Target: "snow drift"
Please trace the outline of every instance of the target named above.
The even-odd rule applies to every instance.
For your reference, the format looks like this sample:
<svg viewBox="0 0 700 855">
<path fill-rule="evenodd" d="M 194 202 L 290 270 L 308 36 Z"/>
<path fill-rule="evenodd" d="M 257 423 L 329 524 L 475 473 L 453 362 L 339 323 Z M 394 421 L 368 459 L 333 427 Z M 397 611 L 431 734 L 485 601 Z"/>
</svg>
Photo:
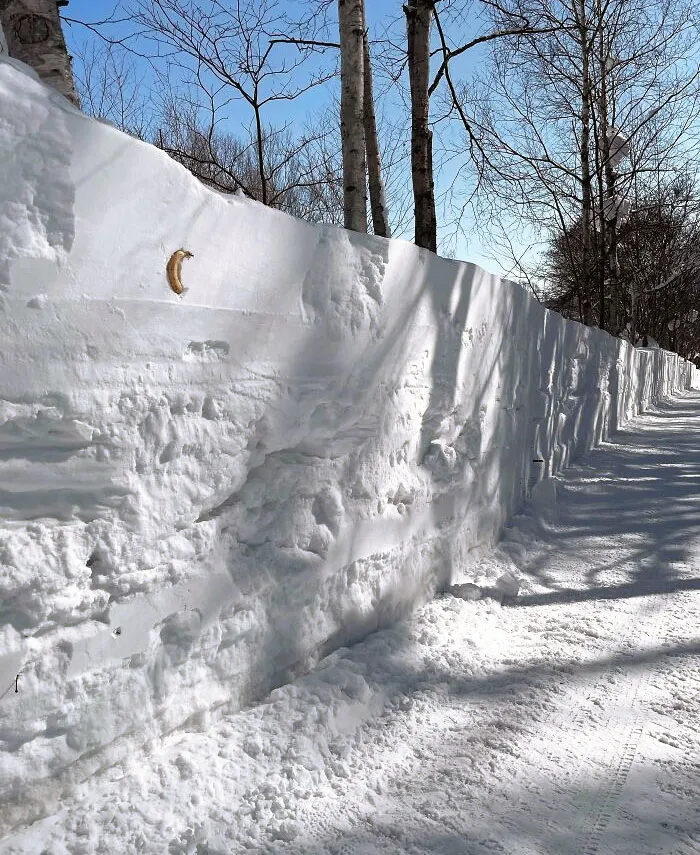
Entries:
<svg viewBox="0 0 700 855">
<path fill-rule="evenodd" d="M 159 151 L 79 113 L 17 62 L 0 58 L 0 519 L 0 798 L 5 826 L 38 816 L 77 781 L 185 721 L 201 722 L 214 704 L 247 704 L 336 648 L 385 625 L 464 575 L 532 487 L 662 396 L 690 384 L 690 365 L 669 352 L 639 349 L 544 310 L 523 289 L 470 265 L 442 259 L 411 245 L 303 223 L 239 197 L 212 193 Z M 183 265 L 184 295 L 172 293 L 165 277 L 166 260 L 181 246 L 195 255 Z"/>
</svg>

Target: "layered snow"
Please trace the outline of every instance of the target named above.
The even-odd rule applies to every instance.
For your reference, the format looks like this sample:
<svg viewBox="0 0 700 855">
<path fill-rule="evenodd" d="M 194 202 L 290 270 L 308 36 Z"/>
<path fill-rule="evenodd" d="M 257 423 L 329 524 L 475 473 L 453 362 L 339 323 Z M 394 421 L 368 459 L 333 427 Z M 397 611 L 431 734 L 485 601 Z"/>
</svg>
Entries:
<svg viewBox="0 0 700 855">
<path fill-rule="evenodd" d="M 309 668 L 331 651 L 391 623 L 453 583 L 461 583 L 527 495 L 546 505 L 552 489 L 546 480 L 651 404 L 693 382 L 692 366 L 669 352 L 639 349 L 547 311 L 518 286 L 491 276 L 473 265 L 442 259 L 412 245 L 306 224 L 237 196 L 214 194 L 161 152 L 79 113 L 16 62 L 0 58 L 0 556 L 0 796 L 3 828 L 50 812 L 64 791 L 147 742 L 222 705 L 236 710 Z M 173 294 L 164 275 L 167 259 L 180 247 L 194 253 L 181 269 L 186 292 Z"/>
</svg>

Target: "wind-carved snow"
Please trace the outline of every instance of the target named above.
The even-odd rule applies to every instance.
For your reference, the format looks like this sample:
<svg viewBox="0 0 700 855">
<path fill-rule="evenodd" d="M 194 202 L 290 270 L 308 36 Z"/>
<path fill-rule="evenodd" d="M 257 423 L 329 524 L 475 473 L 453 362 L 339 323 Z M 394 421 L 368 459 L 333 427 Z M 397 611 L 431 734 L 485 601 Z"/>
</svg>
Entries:
<svg viewBox="0 0 700 855">
<path fill-rule="evenodd" d="M 3 204 L 0 213 L 0 256 L 3 266 L 0 270 L 0 289 L 5 290 L 8 284 L 7 277 L 7 259 L 34 258 L 35 270 L 50 269 L 53 263 L 61 261 L 72 246 L 74 235 L 73 211 L 75 188 L 68 175 L 71 153 L 71 141 L 64 115 L 51 104 L 44 90 L 39 90 L 35 80 L 20 70 L 21 64 L 3 58 L 2 109 L 0 113 L 0 145 L 3 155 L 0 165 L 0 182 Z M 40 278 L 36 277 L 35 287 L 40 289 Z"/>
<path fill-rule="evenodd" d="M 212 193 L 158 150 L 82 115 L 11 61 L 0 69 L 0 266 L 2 345 L 0 352 L 0 698 L 0 794 L 5 828 L 50 811 L 64 789 L 119 761 L 140 745 L 224 704 L 239 709 L 309 668 L 332 650 L 388 625 L 465 575 L 533 487 L 656 399 L 689 383 L 690 366 L 671 353 L 638 349 L 549 313 L 518 286 L 403 243 L 309 225 L 238 197 Z M 187 290 L 180 298 L 167 287 L 165 263 L 178 246 L 193 253 L 182 273 Z"/>
<path fill-rule="evenodd" d="M 341 236 L 336 228 L 324 227 L 319 230 L 319 240 L 311 259 L 311 265 L 304 279 L 302 287 L 302 301 L 305 314 L 311 321 L 324 324 L 330 339 L 338 339 L 364 332 L 376 332 L 382 300 L 381 286 L 388 260 L 388 243 L 383 242 L 371 247 L 358 234 L 344 230 Z"/>
</svg>

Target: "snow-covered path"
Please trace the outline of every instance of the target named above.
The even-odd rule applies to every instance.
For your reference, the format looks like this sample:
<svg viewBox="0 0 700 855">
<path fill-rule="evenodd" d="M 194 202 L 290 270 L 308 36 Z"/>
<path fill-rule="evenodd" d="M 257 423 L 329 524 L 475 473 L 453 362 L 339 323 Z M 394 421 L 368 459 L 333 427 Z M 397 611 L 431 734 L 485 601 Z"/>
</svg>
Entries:
<svg viewBox="0 0 700 855">
<path fill-rule="evenodd" d="M 438 598 L 407 621 L 326 658 L 315 672 L 277 690 L 257 707 L 233 714 L 222 708 L 132 755 L 130 761 L 66 791 L 61 810 L 0 840 L 6 853 L 228 853 L 245 852 L 365 855 L 392 853 L 587 855 L 606 853 L 689 855 L 700 850 L 700 396 L 695 391 L 641 418 L 558 480 L 556 500 L 545 491 L 512 524 L 495 554 L 482 562 L 473 581 L 486 589 L 506 570 L 515 568 L 525 582 L 513 600 Z"/>
</svg>

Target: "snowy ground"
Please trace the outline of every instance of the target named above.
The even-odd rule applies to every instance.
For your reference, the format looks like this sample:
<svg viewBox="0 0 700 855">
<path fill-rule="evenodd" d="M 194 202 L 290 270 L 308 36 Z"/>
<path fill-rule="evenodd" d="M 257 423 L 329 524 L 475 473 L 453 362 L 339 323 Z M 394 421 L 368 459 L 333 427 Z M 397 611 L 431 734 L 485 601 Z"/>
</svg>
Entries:
<svg viewBox="0 0 700 855">
<path fill-rule="evenodd" d="M 240 852 L 376 855 L 393 853 L 587 855 L 606 853 L 689 855 L 700 851 L 700 393 L 693 391 L 644 416 L 558 479 L 556 493 L 545 491 L 514 520 L 495 554 L 481 564 L 473 581 L 488 591 L 502 572 L 516 568 L 523 580 L 519 596 L 503 602 L 489 596 L 473 602 L 444 595 L 408 619 L 322 661 L 314 672 L 276 691 L 255 708 L 230 713 L 223 707 L 180 728 L 65 793 L 60 811 L 1 840 L 3 853 L 154 853 L 211 855 Z"/>
</svg>

